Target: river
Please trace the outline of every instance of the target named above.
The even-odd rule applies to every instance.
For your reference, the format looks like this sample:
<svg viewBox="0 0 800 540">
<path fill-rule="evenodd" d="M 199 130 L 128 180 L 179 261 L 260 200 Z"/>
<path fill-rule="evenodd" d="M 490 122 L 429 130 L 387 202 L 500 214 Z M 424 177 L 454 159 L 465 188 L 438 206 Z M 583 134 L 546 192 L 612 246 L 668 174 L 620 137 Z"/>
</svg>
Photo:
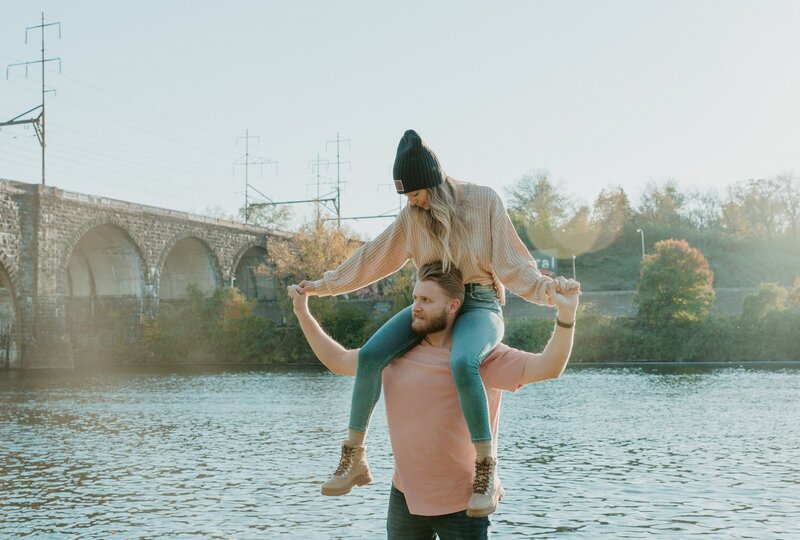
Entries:
<svg viewBox="0 0 800 540">
<path fill-rule="evenodd" d="M 345 433 L 352 380 L 315 369 L 273 370 L 226 370 L 191 368 L 146 369 L 142 371 L 0 372 L 0 538 L 321 538 L 383 538 L 392 462 L 382 402 L 375 415 L 367 444 L 375 482 L 344 497 L 321 497 L 319 487 L 338 462 L 338 447 Z M 507 495 L 491 522 L 494 538 L 800 538 L 800 370 L 797 366 L 745 367 L 723 366 L 570 367 L 560 379 L 529 386 L 504 397 L 500 439 L 501 472 Z"/>
</svg>

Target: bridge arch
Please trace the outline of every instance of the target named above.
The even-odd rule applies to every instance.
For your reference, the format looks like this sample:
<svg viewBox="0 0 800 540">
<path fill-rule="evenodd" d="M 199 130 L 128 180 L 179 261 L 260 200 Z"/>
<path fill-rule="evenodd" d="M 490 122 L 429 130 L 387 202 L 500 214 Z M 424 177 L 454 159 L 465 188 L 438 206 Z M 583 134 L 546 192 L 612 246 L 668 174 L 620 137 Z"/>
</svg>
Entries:
<svg viewBox="0 0 800 540">
<path fill-rule="evenodd" d="M 242 293 L 249 299 L 272 300 L 276 299 L 276 287 L 269 270 L 269 260 L 268 253 L 263 244 L 257 241 L 253 241 L 242 247 L 236 255 L 231 266 L 231 272 L 235 279 L 235 284 Z"/>
<path fill-rule="evenodd" d="M 144 298 L 148 287 L 145 259 L 137 242 L 123 224 L 112 218 L 94 220 L 83 225 L 73 237 L 67 247 L 65 264 L 62 266 L 64 273 L 61 283 L 64 291 L 68 297 L 94 297 L 107 296 Z"/>
<path fill-rule="evenodd" d="M 13 266 L 9 264 L 5 255 L 0 252 L 0 368 L 21 367 L 21 351 L 20 347 L 21 321 L 17 298 L 16 276 L 13 271 Z"/>
<path fill-rule="evenodd" d="M 218 257 L 202 234 L 194 233 L 184 233 L 174 236 L 163 250 L 157 269 L 157 294 L 160 299 L 165 300 L 184 298 L 187 296 L 187 287 L 194 284 L 201 292 L 208 293 L 223 285 L 223 281 Z"/>
</svg>

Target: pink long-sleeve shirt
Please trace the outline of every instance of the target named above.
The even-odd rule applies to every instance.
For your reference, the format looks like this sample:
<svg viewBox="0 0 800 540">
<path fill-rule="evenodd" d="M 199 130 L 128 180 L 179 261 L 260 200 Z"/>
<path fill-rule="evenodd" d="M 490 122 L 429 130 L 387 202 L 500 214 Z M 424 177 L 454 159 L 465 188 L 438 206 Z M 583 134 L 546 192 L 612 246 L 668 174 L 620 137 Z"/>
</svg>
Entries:
<svg viewBox="0 0 800 540">
<path fill-rule="evenodd" d="M 455 182 L 465 227 L 465 237 L 458 240 L 462 243 L 462 256 L 457 265 L 464 277 L 464 282 L 494 286 L 501 304 L 505 303 L 505 286 L 519 296 L 533 303 L 548 305 L 545 289 L 550 278 L 541 274 L 535 261 L 517 234 L 499 196 L 491 188 L 469 183 Z M 414 222 L 411 215 L 412 208 L 406 206 L 392 224 L 373 240 L 362 245 L 336 269 L 325 273 L 323 278 L 314 282 L 319 296 L 338 295 L 359 289 L 397 272 L 411 259 L 416 267 L 441 260 L 442 254 L 435 244 L 430 241 L 426 230 Z"/>
</svg>

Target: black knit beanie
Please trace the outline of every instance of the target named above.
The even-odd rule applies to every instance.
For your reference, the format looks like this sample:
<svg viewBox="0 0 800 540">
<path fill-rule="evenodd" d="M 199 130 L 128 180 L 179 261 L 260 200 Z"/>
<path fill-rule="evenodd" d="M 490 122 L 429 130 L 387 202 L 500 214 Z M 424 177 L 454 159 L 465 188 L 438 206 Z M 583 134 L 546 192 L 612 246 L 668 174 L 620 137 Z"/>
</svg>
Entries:
<svg viewBox="0 0 800 540">
<path fill-rule="evenodd" d="M 435 187 L 444 181 L 445 175 L 434 152 L 430 149 L 414 130 L 407 130 L 404 134 L 399 143 L 393 169 L 393 175 L 396 189 L 399 194 L 403 194 L 426 188 Z"/>
</svg>

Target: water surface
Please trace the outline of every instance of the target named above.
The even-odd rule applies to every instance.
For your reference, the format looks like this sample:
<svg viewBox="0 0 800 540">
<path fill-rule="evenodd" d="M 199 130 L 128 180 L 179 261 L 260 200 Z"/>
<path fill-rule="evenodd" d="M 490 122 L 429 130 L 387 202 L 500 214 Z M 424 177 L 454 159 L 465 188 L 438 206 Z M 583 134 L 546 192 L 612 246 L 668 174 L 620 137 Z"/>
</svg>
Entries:
<svg viewBox="0 0 800 540">
<path fill-rule="evenodd" d="M 320 485 L 337 465 L 339 445 L 345 433 L 352 379 L 316 370 L 273 371 L 151 370 L 144 372 L 0 372 L 0 537 L 61 538 L 382 538 L 393 462 L 381 403 L 368 442 L 375 483 L 346 497 L 330 498 L 319 495 Z M 501 474 L 508 493 L 491 526 L 496 538 L 800 538 L 800 368 L 780 367 L 776 369 L 702 366 L 687 369 L 666 367 L 569 369 L 560 379 L 530 386 L 504 398 L 500 440 Z"/>
</svg>

